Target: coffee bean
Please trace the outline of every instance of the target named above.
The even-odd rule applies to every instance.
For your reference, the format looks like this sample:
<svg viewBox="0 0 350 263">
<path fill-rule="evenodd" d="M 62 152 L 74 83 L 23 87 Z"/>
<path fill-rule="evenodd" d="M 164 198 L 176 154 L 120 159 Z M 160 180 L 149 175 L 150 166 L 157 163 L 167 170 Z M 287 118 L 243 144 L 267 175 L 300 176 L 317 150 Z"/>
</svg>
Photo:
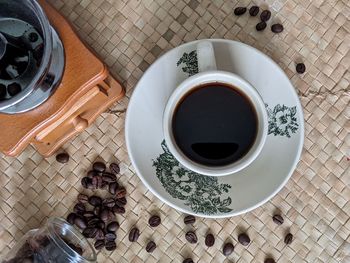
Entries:
<svg viewBox="0 0 350 263">
<path fill-rule="evenodd" d="M 184 219 L 184 223 L 187 224 L 194 224 L 196 220 L 196 218 L 192 215 L 187 215 Z"/>
<path fill-rule="evenodd" d="M 106 228 L 105 227 L 105 223 L 101 220 L 100 220 L 97 225 L 97 227 L 101 228 L 102 229 Z"/>
<path fill-rule="evenodd" d="M 102 174 L 102 178 L 104 182 L 110 183 L 118 181 L 117 180 L 117 178 L 114 174 L 105 172 Z"/>
<path fill-rule="evenodd" d="M 95 215 L 93 211 L 85 211 L 83 214 L 83 215 L 88 221 L 92 218 L 96 216 Z"/>
<path fill-rule="evenodd" d="M 215 238 L 214 238 L 213 234 L 209 233 L 209 235 L 208 233 L 205 239 L 205 243 L 207 247 L 211 247 L 213 246 L 215 242 Z"/>
<path fill-rule="evenodd" d="M 89 197 L 87 195 L 83 194 L 79 194 L 77 198 L 79 200 L 77 201 L 83 204 L 88 203 L 88 201 Z"/>
<path fill-rule="evenodd" d="M 100 174 L 96 171 L 92 170 L 90 170 L 89 172 L 88 170 L 87 177 L 89 177 L 91 179 L 94 177 L 92 176 L 96 176 Z"/>
<path fill-rule="evenodd" d="M 129 241 L 132 242 L 136 242 L 138 239 L 140 235 L 139 229 L 137 228 L 132 228 L 129 234 Z"/>
<path fill-rule="evenodd" d="M 101 220 L 106 223 L 109 221 L 113 220 L 115 217 L 113 213 L 113 212 L 106 208 L 105 208 L 101 211 L 100 216 Z"/>
<path fill-rule="evenodd" d="M 112 251 L 116 249 L 116 243 L 113 241 L 108 241 L 107 243 L 106 241 L 105 247 L 107 251 Z"/>
<path fill-rule="evenodd" d="M 248 235 L 244 233 L 241 233 L 240 235 L 239 233 L 238 240 L 243 246 L 248 246 L 250 242 L 250 239 Z"/>
<path fill-rule="evenodd" d="M 117 190 L 118 190 L 119 185 L 118 184 L 117 182 L 114 182 L 109 184 L 109 189 L 108 189 L 110 194 L 115 195 Z"/>
<path fill-rule="evenodd" d="M 192 244 L 197 243 L 198 240 L 196 234 L 192 231 L 188 231 L 185 235 L 186 240 L 190 243 Z"/>
<path fill-rule="evenodd" d="M 75 221 L 76 215 L 75 213 L 70 213 L 67 217 L 67 222 L 71 224 L 72 225 L 73 225 Z"/>
<path fill-rule="evenodd" d="M 97 171 L 98 172 L 104 172 L 106 168 L 106 165 L 104 163 L 100 162 L 95 162 L 93 165 L 93 170 Z"/>
<path fill-rule="evenodd" d="M 94 209 L 94 213 L 96 216 L 100 216 L 100 213 L 102 209 L 101 206 L 96 206 Z"/>
<path fill-rule="evenodd" d="M 250 15 L 253 16 L 257 16 L 257 15 L 259 12 L 260 11 L 258 6 L 252 6 L 249 10 Z"/>
<path fill-rule="evenodd" d="M 156 248 L 156 245 L 154 241 L 149 241 L 147 245 L 146 246 L 146 250 L 148 253 L 152 253 Z"/>
<path fill-rule="evenodd" d="M 268 259 L 265 259 L 264 263 L 276 263 L 274 259 L 270 258 L 266 258 Z"/>
<path fill-rule="evenodd" d="M 110 223 L 109 223 L 106 228 L 107 231 L 110 232 L 114 232 L 120 227 L 118 222 L 114 221 Z"/>
<path fill-rule="evenodd" d="M 115 200 L 112 198 L 105 198 L 107 199 L 103 200 L 102 204 L 105 206 L 110 207 L 110 208 L 114 207 L 115 203 Z"/>
<path fill-rule="evenodd" d="M 13 97 L 14 96 L 20 93 L 22 89 L 20 84 L 19 84 L 15 82 L 7 86 L 7 90 L 9 95 Z"/>
<path fill-rule="evenodd" d="M 113 241 L 117 238 L 115 233 L 111 232 L 109 232 L 105 234 L 105 240 L 108 241 Z"/>
<path fill-rule="evenodd" d="M 90 189 L 90 188 L 92 185 L 92 181 L 91 179 L 87 177 L 83 177 L 81 181 L 82 186 L 86 189 Z"/>
<path fill-rule="evenodd" d="M 304 63 L 299 63 L 296 65 L 296 69 L 297 73 L 302 74 L 306 71 L 306 68 Z"/>
<path fill-rule="evenodd" d="M 92 185 L 94 189 L 97 189 L 102 188 L 103 181 L 102 177 L 97 175 L 98 176 L 94 175 L 96 176 L 93 176 L 92 181 Z"/>
<path fill-rule="evenodd" d="M 110 166 L 110 171 L 115 174 L 119 174 L 120 170 L 120 169 L 119 165 L 115 163 L 111 163 Z"/>
<path fill-rule="evenodd" d="M 259 22 L 256 26 L 256 30 L 258 31 L 261 31 L 265 29 L 267 26 L 266 22 L 262 21 L 263 22 Z"/>
<path fill-rule="evenodd" d="M 234 14 L 237 16 L 243 15 L 247 10 L 247 8 L 245 7 L 238 7 L 234 9 Z"/>
<path fill-rule="evenodd" d="M 223 254 L 226 256 L 228 256 L 233 253 L 234 249 L 234 247 L 232 243 L 226 243 L 225 245 L 224 243 L 223 250 Z"/>
<path fill-rule="evenodd" d="M 159 226 L 161 222 L 161 218 L 159 216 L 155 215 L 154 215 L 150 217 L 148 222 L 151 227 L 155 227 Z"/>
<path fill-rule="evenodd" d="M 84 213 L 86 209 L 85 210 L 85 205 L 81 203 L 79 203 L 74 206 L 73 211 L 78 214 L 82 214 Z"/>
<path fill-rule="evenodd" d="M 126 212 L 124 207 L 121 207 L 117 205 L 116 204 L 113 208 L 113 212 L 117 214 L 124 214 Z"/>
<path fill-rule="evenodd" d="M 95 216 L 91 218 L 90 218 L 87 223 L 87 226 L 90 227 L 97 227 L 100 221 L 101 221 L 100 218 L 99 218 Z"/>
<path fill-rule="evenodd" d="M 115 195 L 116 199 L 117 197 L 118 199 L 126 196 L 126 192 L 127 193 L 125 188 L 120 188 L 116 191 Z"/>
<path fill-rule="evenodd" d="M 127 203 L 127 199 L 125 197 L 121 197 L 123 198 L 115 199 L 116 206 L 117 205 L 122 207 L 125 206 Z"/>
<path fill-rule="evenodd" d="M 274 215 L 272 219 L 274 220 L 272 221 L 278 225 L 282 225 L 284 222 L 284 220 L 282 216 L 278 214 Z"/>
<path fill-rule="evenodd" d="M 74 223 L 78 228 L 82 229 L 82 230 L 86 228 L 87 224 L 86 220 L 85 218 L 80 216 L 76 216 L 75 220 L 74 218 Z"/>
<path fill-rule="evenodd" d="M 56 154 L 56 158 L 57 162 L 62 163 L 66 163 L 68 162 L 70 157 L 69 156 L 67 153 L 61 153 L 57 155 Z"/>
<path fill-rule="evenodd" d="M 78 254 L 81 255 L 83 254 L 83 249 L 80 247 L 73 244 L 69 242 L 67 242 L 64 240 L 67 245 Z"/>
<path fill-rule="evenodd" d="M 109 184 L 107 182 L 103 181 L 101 187 L 99 188 L 107 191 L 108 191 Z"/>
<path fill-rule="evenodd" d="M 194 262 L 191 258 L 187 258 L 182 262 L 185 263 L 194 263 Z"/>
<path fill-rule="evenodd" d="M 105 245 L 105 241 L 103 240 L 97 240 L 94 244 L 94 248 L 97 250 L 101 250 Z"/>
<path fill-rule="evenodd" d="M 90 204 L 95 207 L 100 206 L 102 203 L 102 199 L 99 197 L 94 195 L 90 197 L 89 198 L 88 200 L 89 204 Z"/>
<path fill-rule="evenodd" d="M 82 233 L 86 238 L 95 238 L 97 232 L 97 228 L 92 227 L 88 227 L 84 229 Z"/>
<path fill-rule="evenodd" d="M 281 33 L 283 30 L 284 29 L 282 24 L 280 24 L 276 23 L 278 24 L 273 24 L 271 27 L 271 31 L 274 33 Z"/>
<path fill-rule="evenodd" d="M 103 240 L 105 239 L 105 235 L 104 231 L 100 228 L 97 228 L 97 230 L 95 238 L 97 240 Z"/>
<path fill-rule="evenodd" d="M 284 244 L 290 245 L 293 241 L 293 235 L 290 233 L 288 233 L 285 237 L 284 242 L 286 243 Z"/>
<path fill-rule="evenodd" d="M 268 10 L 264 10 L 260 15 L 260 17 L 261 21 L 265 21 L 264 22 L 268 21 L 271 17 L 271 12 Z"/>
</svg>

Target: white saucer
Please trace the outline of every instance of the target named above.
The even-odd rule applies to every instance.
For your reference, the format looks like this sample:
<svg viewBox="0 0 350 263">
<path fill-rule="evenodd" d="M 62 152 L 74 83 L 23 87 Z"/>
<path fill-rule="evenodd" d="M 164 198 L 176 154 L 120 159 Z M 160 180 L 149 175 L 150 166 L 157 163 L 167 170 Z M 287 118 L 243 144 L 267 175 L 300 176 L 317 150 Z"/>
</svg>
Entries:
<svg viewBox="0 0 350 263">
<path fill-rule="evenodd" d="M 144 74 L 135 89 L 129 104 L 126 119 L 126 142 L 131 161 L 143 183 L 160 199 L 171 206 L 186 213 L 199 216 L 216 218 L 233 216 L 247 212 L 263 204 L 275 195 L 286 183 L 292 174 L 299 160 L 303 146 L 304 134 L 304 126 L 303 113 L 299 99 L 294 88 L 285 74 L 276 63 L 258 50 L 242 43 L 234 41 L 217 39 L 211 41 L 214 46 L 218 69 L 232 72 L 240 76 L 252 84 L 258 91 L 266 104 L 269 118 L 269 134 L 263 150 L 255 161 L 245 169 L 237 173 L 222 177 L 210 177 L 197 174 L 182 167 L 179 163 L 170 153 L 165 145 L 162 127 L 162 118 L 166 103 L 173 90 L 187 77 L 198 72 L 196 50 L 196 41 L 182 45 L 168 52 L 158 59 Z"/>
</svg>

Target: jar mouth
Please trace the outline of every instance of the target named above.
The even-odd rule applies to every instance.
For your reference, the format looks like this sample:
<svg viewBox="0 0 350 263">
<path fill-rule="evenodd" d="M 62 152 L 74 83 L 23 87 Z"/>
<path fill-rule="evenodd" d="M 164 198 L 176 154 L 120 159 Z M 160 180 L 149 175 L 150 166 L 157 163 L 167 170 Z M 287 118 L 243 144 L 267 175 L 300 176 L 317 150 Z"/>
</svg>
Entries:
<svg viewBox="0 0 350 263">
<path fill-rule="evenodd" d="M 48 231 L 50 235 L 50 237 L 53 241 L 59 247 L 66 253 L 68 257 L 75 261 L 73 262 L 96 262 L 97 258 L 96 252 L 90 243 L 75 227 L 71 225 L 65 220 L 61 218 L 49 218 L 47 223 L 48 227 Z M 79 246 L 83 251 L 82 255 L 79 254 L 68 245 L 65 240 L 68 240 L 75 245 Z"/>
</svg>

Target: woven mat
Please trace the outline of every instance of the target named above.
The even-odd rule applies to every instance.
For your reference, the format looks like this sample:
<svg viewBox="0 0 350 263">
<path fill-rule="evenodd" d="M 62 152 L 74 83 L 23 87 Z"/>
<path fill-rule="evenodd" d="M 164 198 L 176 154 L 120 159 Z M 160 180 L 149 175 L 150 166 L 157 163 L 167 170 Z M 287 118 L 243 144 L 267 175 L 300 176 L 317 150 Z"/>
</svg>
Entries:
<svg viewBox="0 0 350 263">
<path fill-rule="evenodd" d="M 64 146 L 65 150 L 71 154 L 71 161 L 66 165 L 57 164 L 54 157 L 44 159 L 30 147 L 17 158 L 0 157 L 0 258 L 30 229 L 38 227 L 50 216 L 64 216 L 70 211 L 81 188 L 79 181 L 97 157 L 106 161 L 118 160 L 121 164 L 121 183 L 125 185 L 129 193 L 126 217 L 119 217 L 121 228 L 118 233 L 118 249 L 112 253 L 104 251 L 98 255 L 99 262 L 182 262 L 184 257 L 191 256 L 195 262 L 262 262 L 266 256 L 272 256 L 279 262 L 350 262 L 350 120 L 350 71 L 350 0 L 281 0 L 253 1 L 264 8 L 269 7 L 273 14 L 272 21 L 281 21 L 285 28 L 283 33 L 274 36 L 269 29 L 257 34 L 254 27 L 259 18 L 251 18 L 247 15 L 238 18 L 232 15 L 234 7 L 241 5 L 252 5 L 252 1 L 191 0 L 50 0 L 73 23 L 81 37 L 95 50 L 127 88 L 127 97 L 117 104 L 110 113 L 105 113 L 85 132 Z M 282 67 L 298 90 L 304 108 L 306 136 L 302 159 L 291 179 L 281 192 L 265 205 L 245 215 L 223 220 L 198 219 L 194 227 L 199 237 L 199 243 L 192 245 L 185 242 L 184 233 L 188 228 L 183 225 L 183 215 L 161 202 L 146 189 L 134 172 L 127 154 L 124 138 L 124 112 L 133 89 L 147 67 L 161 54 L 182 43 L 203 38 L 224 38 L 242 41 L 255 47 L 272 57 Z M 237 233 L 243 229 L 249 233 L 252 242 L 247 248 L 237 245 L 234 253 L 226 259 L 221 252 L 223 243 L 228 239 L 237 244 Z M 160 212 L 163 224 L 154 230 L 147 226 L 149 215 L 155 211 Z M 137 243 L 130 243 L 127 238 L 128 231 L 135 223 L 143 233 Z M 280 209 L 286 220 L 282 227 L 278 227 L 271 221 L 271 214 Z M 210 229 L 217 238 L 214 247 L 207 249 L 204 245 L 204 236 Z M 291 231 L 295 236 L 295 242 L 289 246 L 284 246 L 283 237 L 286 231 Z M 295 64 L 299 61 L 304 61 L 307 68 L 306 75 L 295 74 Z M 153 239 L 158 246 L 154 253 L 148 254 L 144 248 L 148 239 Z"/>
</svg>

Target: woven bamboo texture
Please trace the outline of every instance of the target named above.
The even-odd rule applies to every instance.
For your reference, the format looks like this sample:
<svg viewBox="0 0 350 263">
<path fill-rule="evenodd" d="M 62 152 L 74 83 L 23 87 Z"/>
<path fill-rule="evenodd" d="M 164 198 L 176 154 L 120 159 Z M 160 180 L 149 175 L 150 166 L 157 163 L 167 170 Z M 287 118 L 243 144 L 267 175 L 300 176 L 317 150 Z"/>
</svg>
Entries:
<svg viewBox="0 0 350 263">
<path fill-rule="evenodd" d="M 192 257 L 195 262 L 263 262 L 267 256 L 273 256 L 277 262 L 305 262 L 350 263 L 350 90 L 350 0 L 297 0 L 237 1 L 212 0 L 49 0 L 71 22 L 79 34 L 106 63 L 114 75 L 122 81 L 127 88 L 127 96 L 107 113 L 98 118 L 94 125 L 63 147 L 72 157 L 67 165 L 58 164 L 54 158 L 44 159 L 30 147 L 17 158 L 0 157 L 0 258 L 9 251 L 25 232 L 42 225 L 48 216 L 64 216 L 71 211 L 77 196 L 81 189 L 80 180 L 96 159 L 119 162 L 121 166 L 120 182 L 127 188 L 129 194 L 126 215 L 118 217 L 122 227 L 118 230 L 117 249 L 112 253 L 104 251 L 98 255 L 99 262 L 180 262 L 187 257 Z M 222 38 L 238 40 L 251 45 L 272 57 L 284 70 L 299 92 L 305 115 L 305 143 L 301 161 L 288 184 L 271 201 L 249 213 L 229 219 L 220 220 L 198 219 L 194 227 L 200 241 L 194 245 L 187 244 L 184 234 L 189 228 L 183 224 L 183 215 L 157 199 L 141 182 L 134 172 L 127 154 L 124 136 L 125 110 L 135 85 L 149 65 L 161 54 L 182 43 L 203 38 Z M 250 6 L 254 3 L 272 11 L 272 21 L 279 21 L 286 27 L 282 34 L 274 35 L 268 28 L 262 33 L 257 33 L 254 28 L 259 19 L 248 16 L 235 17 L 232 10 L 237 6 Z M 223 243 L 228 240 L 237 244 L 237 236 L 242 229 L 248 232 L 252 240 L 248 247 L 236 246 L 234 253 L 226 259 L 221 252 Z M 138 242 L 130 244 L 127 235 L 133 225 L 137 225 L 142 233 Z M 149 215 L 158 212 L 162 219 L 162 225 L 153 230 L 147 224 Z M 285 223 L 281 226 L 274 225 L 270 217 L 278 209 L 285 216 Z M 204 236 L 209 230 L 217 237 L 214 247 L 207 249 L 204 244 Z M 144 250 L 148 239 L 154 239 L 158 248 L 150 255 Z M 304 61 L 307 69 L 304 75 L 295 74 L 295 62 Z M 288 230 L 296 236 L 294 241 L 289 247 L 284 244 L 283 237 Z"/>
</svg>

